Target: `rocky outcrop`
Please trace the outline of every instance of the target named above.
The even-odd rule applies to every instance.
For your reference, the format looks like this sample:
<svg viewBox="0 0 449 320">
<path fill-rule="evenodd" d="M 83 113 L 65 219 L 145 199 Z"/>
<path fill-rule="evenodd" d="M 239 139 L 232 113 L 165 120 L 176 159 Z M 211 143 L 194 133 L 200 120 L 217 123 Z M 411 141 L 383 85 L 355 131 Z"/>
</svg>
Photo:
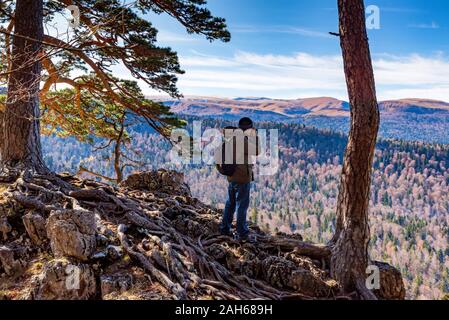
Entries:
<svg viewBox="0 0 449 320">
<path fill-rule="evenodd" d="M 190 189 L 188 185 L 184 183 L 184 174 L 174 171 L 168 171 L 163 169 L 157 170 L 159 171 L 144 172 L 132 174 L 125 179 L 120 185 L 122 188 L 126 188 L 132 190 L 143 190 L 153 192 L 160 192 L 170 194 L 176 194 L 182 196 L 190 196 Z"/>
<path fill-rule="evenodd" d="M 87 300 L 95 297 L 97 293 L 96 286 L 96 280 L 95 275 L 91 267 L 85 264 L 73 263 L 66 259 L 56 259 L 47 263 L 41 275 L 37 276 L 34 280 L 34 290 L 32 294 L 32 299 L 43 300 Z"/>
<path fill-rule="evenodd" d="M 18 251 L 21 249 L 14 249 L 10 247 L 4 246 L 0 246 L 0 266 L 8 276 L 16 276 L 23 272 L 27 262 L 20 258 L 21 253 Z"/>
<path fill-rule="evenodd" d="M 289 288 L 295 291 L 303 293 L 303 294 L 319 298 L 322 297 L 328 297 L 330 292 L 339 288 L 333 283 L 325 283 L 323 279 L 315 274 L 311 271 L 299 266 L 292 261 L 281 257 L 270 256 L 262 262 L 262 273 L 265 280 L 276 288 Z"/>
<path fill-rule="evenodd" d="M 390 265 L 386 263 L 376 261 L 374 264 L 379 268 L 380 274 L 380 289 L 375 291 L 376 296 L 380 299 L 387 300 L 401 300 L 405 299 L 406 293 L 403 279 L 400 271 Z"/>
<path fill-rule="evenodd" d="M 12 231 L 12 227 L 8 222 L 6 217 L 0 215 L 0 230 L 1 236 L 5 242 L 8 238 L 8 233 Z"/>
<path fill-rule="evenodd" d="M 66 256 L 76 258 L 82 261 L 87 261 L 94 252 L 96 247 L 96 227 L 94 214 L 85 210 L 58 210 L 52 212 L 49 217 L 47 222 L 46 229 L 50 242 L 52 251 L 55 257 L 62 257 Z"/>
<path fill-rule="evenodd" d="M 35 245 L 39 245 L 48 239 L 47 238 L 46 225 L 46 221 L 41 215 L 34 212 L 29 212 L 23 216 L 23 223 L 28 235 Z"/>
<path fill-rule="evenodd" d="M 101 295 L 103 299 L 108 299 L 108 295 L 110 295 L 114 293 L 121 294 L 125 292 L 131 288 L 133 283 L 132 275 L 128 274 L 113 274 L 111 275 L 103 275 L 100 277 Z"/>
<path fill-rule="evenodd" d="M 256 238 L 256 243 L 240 242 L 218 233 L 218 226 L 222 213 L 192 197 L 182 175 L 172 171 L 160 170 L 133 174 L 117 187 L 68 175 L 19 179 L 2 196 L 4 200 L 0 205 L 6 237 L 0 237 L 0 289 L 6 299 L 192 299 L 313 299 L 358 298 L 353 295 L 341 296 L 338 283 L 330 277 L 329 262 L 330 248 L 305 242 L 299 235 L 278 234 L 274 236 L 263 232 L 255 225 L 251 226 L 252 237 Z M 381 299 L 400 299 L 404 297 L 404 288 L 399 272 L 387 265 L 379 264 L 381 275 L 381 289 L 374 293 Z"/>
</svg>

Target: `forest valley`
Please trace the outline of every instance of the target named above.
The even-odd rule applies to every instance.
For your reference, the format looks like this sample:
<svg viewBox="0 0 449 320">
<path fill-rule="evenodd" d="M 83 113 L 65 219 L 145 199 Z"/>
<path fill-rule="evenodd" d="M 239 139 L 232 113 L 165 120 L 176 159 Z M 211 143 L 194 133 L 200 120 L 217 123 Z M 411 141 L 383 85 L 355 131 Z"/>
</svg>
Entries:
<svg viewBox="0 0 449 320">
<path fill-rule="evenodd" d="M 338 159 L 314 149 L 290 148 L 303 137 L 301 130 L 284 145 L 284 170 L 279 170 L 282 180 L 261 181 L 276 192 L 287 190 L 295 203 L 281 206 L 281 198 L 266 204 L 259 201 L 261 214 L 254 213 L 254 219 L 264 221 L 251 227 L 258 239 L 257 244 L 243 243 L 218 235 L 219 209 L 202 202 L 192 194 L 181 173 L 162 169 L 122 175 L 130 167 L 142 169 L 149 161 L 138 162 L 139 151 L 126 153 L 125 148 L 133 145 L 132 126 L 142 126 L 167 138 L 172 129 L 186 125 L 169 108 L 145 97 L 136 81 L 178 99 L 177 76 L 183 73 L 175 50 L 157 46 L 157 30 L 144 18 L 147 13 L 165 14 L 183 26 L 187 32 L 204 36 L 207 40 L 228 42 L 232 39 L 224 19 L 212 15 L 205 0 L 142 0 L 126 2 L 115 0 L 94 1 L 90 0 L 8 0 L 0 2 L 0 86 L 8 88 L 1 105 L 0 148 L 0 232 L 0 296 L 6 299 L 299 299 L 404 299 L 406 294 L 401 271 L 369 254 L 369 244 L 380 252 L 383 261 L 394 249 L 372 246 L 391 238 L 396 248 L 409 245 L 417 250 L 436 233 L 423 233 L 409 243 L 402 241 L 400 228 L 414 218 L 393 213 L 394 206 L 401 204 L 406 214 L 416 203 L 430 219 L 445 219 L 434 212 L 448 205 L 436 203 L 437 194 L 425 195 L 430 190 L 445 196 L 447 185 L 438 174 L 445 166 L 440 160 L 403 153 L 375 153 L 380 118 L 365 20 L 364 0 L 337 0 L 339 32 L 334 34 L 341 47 L 351 112 L 351 124 L 343 155 L 338 151 Z M 74 174 L 55 173 L 62 162 L 47 160 L 52 152 L 64 150 L 72 139 L 93 144 L 97 151 L 112 150 L 108 156 L 115 174 L 100 177 L 104 182 L 86 179 Z M 382 217 L 370 211 L 370 198 L 375 204 L 379 196 L 385 207 L 391 206 L 391 223 L 381 223 L 386 233 L 376 238 L 370 230 L 370 219 Z M 52 24 L 71 5 L 78 6 L 80 25 L 69 34 L 52 31 Z M 376 266 L 380 273 L 380 287 L 372 291 L 366 286 L 367 266 Z M 41 133 L 64 138 L 61 149 L 42 148 Z M 126 67 L 135 80 L 119 79 L 109 71 L 117 64 Z M 389 189 L 411 177 L 417 188 L 392 194 Z M 417 217 L 405 238 L 413 239 L 413 233 L 425 230 L 427 221 Z M 281 233 L 279 221 L 286 221 L 294 234 Z M 329 206 L 317 191 L 323 180 L 329 184 L 319 190 L 334 204 Z M 437 238 L 431 249 L 446 249 L 443 239 Z M 371 176 L 374 159 L 379 163 L 379 176 Z M 332 218 L 326 224 L 324 210 L 333 210 Z M 304 239 L 318 237 L 326 243 L 315 244 Z M 98 176 L 90 167 L 79 168 L 82 172 Z M 423 190 L 423 184 L 433 183 L 436 188 Z M 331 163 L 316 162 L 320 157 L 331 159 Z M 372 193 L 372 182 L 383 187 Z M 431 220 L 432 231 L 438 232 L 435 221 Z M 416 286 L 426 292 L 421 279 Z M 312 236 L 310 228 L 321 231 Z M 440 261 L 447 258 L 438 251 Z M 427 158 L 431 169 L 424 168 Z M 64 89 L 54 90 L 60 84 Z"/>
<path fill-rule="evenodd" d="M 390 139 L 380 139 L 377 144 L 372 176 L 370 210 L 370 224 L 371 228 L 370 253 L 375 259 L 389 262 L 402 272 L 409 299 L 443 299 L 449 292 L 449 167 L 449 146 Z M 252 199 L 250 215 L 253 224 L 270 233 L 298 234 L 308 241 L 324 244 L 331 238 L 335 227 L 335 209 L 340 180 L 341 163 L 348 136 L 328 130 L 309 127 L 299 124 L 282 124 L 274 122 L 256 123 L 259 128 L 279 129 L 280 167 L 276 175 L 256 178 Z M 159 135 L 137 126 L 129 132 L 133 142 L 126 147 L 127 153 L 137 154 L 136 160 L 147 159 L 149 164 L 143 166 L 144 170 L 154 170 L 161 168 L 182 172 L 194 196 L 212 207 L 222 208 L 226 200 L 226 181 L 213 166 L 178 166 L 171 164 L 169 154 L 172 145 Z M 114 176 L 114 167 L 109 159 L 113 148 L 98 151 L 89 145 L 80 143 L 76 140 L 50 136 L 43 139 L 46 163 L 55 171 L 76 173 L 79 167 L 87 167 L 103 176 Z M 212 119 L 203 119 L 203 128 L 223 128 L 233 122 Z M 128 167 L 123 175 L 128 175 L 135 169 Z M 184 118 L 190 124 L 199 118 Z"/>
</svg>

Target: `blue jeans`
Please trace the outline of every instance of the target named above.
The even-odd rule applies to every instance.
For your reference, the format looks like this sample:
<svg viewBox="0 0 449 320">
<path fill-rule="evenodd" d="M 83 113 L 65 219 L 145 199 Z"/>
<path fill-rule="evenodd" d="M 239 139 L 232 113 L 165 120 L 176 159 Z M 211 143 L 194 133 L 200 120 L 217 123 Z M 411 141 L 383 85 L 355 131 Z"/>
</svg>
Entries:
<svg viewBox="0 0 449 320">
<path fill-rule="evenodd" d="M 240 237 L 246 237 L 249 232 L 246 219 L 247 215 L 247 211 L 249 207 L 249 202 L 251 185 L 250 183 L 244 184 L 239 184 L 234 182 L 230 182 L 228 189 L 228 199 L 226 203 L 221 225 L 220 226 L 220 231 L 224 233 L 229 233 L 231 229 L 234 213 L 237 208 L 237 232 Z"/>
</svg>

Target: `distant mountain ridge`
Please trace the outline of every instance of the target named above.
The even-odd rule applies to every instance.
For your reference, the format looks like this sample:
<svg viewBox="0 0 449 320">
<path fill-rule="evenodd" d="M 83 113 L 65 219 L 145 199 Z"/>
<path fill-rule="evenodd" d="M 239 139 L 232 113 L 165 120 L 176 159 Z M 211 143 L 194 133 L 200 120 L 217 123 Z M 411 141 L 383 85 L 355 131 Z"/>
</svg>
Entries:
<svg viewBox="0 0 449 320">
<path fill-rule="evenodd" d="M 381 112 L 390 113 L 405 113 L 426 114 L 445 113 L 449 113 L 449 103 L 441 101 L 426 99 L 403 99 L 397 100 L 384 101 L 379 104 Z"/>
<path fill-rule="evenodd" d="M 291 119 L 309 117 L 349 117 L 350 113 L 350 106 L 348 102 L 329 97 L 320 97 L 290 100 L 263 98 L 241 98 L 229 99 L 223 98 L 191 97 L 187 97 L 179 100 L 160 99 L 161 102 L 170 107 L 173 112 L 187 115 L 232 118 L 244 116 L 251 116 L 258 120 Z M 449 103 L 441 101 L 426 99 L 411 99 L 391 100 L 379 102 L 379 107 L 382 114 L 389 116 L 409 114 L 444 115 L 449 116 Z"/>
<path fill-rule="evenodd" d="M 348 134 L 350 121 L 350 106 L 348 102 L 330 97 L 319 97 L 289 100 L 283 99 L 259 98 L 255 97 L 230 99 L 226 98 L 196 97 L 186 97 L 180 100 L 161 98 L 156 100 L 170 107 L 173 112 L 181 116 L 191 116 L 211 118 L 225 120 L 236 121 L 242 117 L 247 116 L 256 121 L 290 122 L 303 124 L 323 129 L 328 129 Z M 426 99 L 408 98 L 408 99 L 381 101 L 379 107 L 381 114 L 381 124 L 379 133 L 380 137 L 424 142 L 449 144 L 449 102 Z"/>
</svg>

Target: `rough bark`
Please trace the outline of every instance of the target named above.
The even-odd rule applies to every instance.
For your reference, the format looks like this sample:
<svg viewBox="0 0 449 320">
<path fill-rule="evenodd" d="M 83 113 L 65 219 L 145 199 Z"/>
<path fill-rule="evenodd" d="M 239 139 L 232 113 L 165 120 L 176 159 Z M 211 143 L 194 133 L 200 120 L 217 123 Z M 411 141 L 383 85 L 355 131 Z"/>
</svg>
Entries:
<svg viewBox="0 0 449 320">
<path fill-rule="evenodd" d="M 336 232 L 332 240 L 331 271 L 332 276 L 339 282 L 345 292 L 359 291 L 361 298 L 374 299 L 374 295 L 365 288 L 365 273 L 369 262 L 368 251 L 368 246 L 370 235 L 368 221 L 368 212 L 372 164 L 379 125 L 379 111 L 376 96 L 374 77 L 365 22 L 364 0 L 338 0 L 341 44 L 343 55 L 345 73 L 351 110 L 351 125 L 348 143 L 345 154 L 338 200 Z"/>
<path fill-rule="evenodd" d="M 123 167 L 121 164 L 121 147 L 125 129 L 124 124 L 124 116 L 121 120 L 120 124 L 120 128 L 118 136 L 115 142 L 114 153 L 114 168 L 116 175 L 116 182 L 120 184 L 123 180 Z"/>
<path fill-rule="evenodd" d="M 12 69 L 8 82 L 8 92 L 6 106 L 3 119 L 3 142 L 1 146 L 2 164 L 12 167 L 21 166 L 39 172 L 45 171 L 41 148 L 39 120 L 40 115 L 39 106 L 39 85 L 41 73 L 41 64 L 38 57 L 41 53 L 41 42 L 43 38 L 43 0 L 17 0 L 16 4 L 12 59 Z"/>
</svg>

